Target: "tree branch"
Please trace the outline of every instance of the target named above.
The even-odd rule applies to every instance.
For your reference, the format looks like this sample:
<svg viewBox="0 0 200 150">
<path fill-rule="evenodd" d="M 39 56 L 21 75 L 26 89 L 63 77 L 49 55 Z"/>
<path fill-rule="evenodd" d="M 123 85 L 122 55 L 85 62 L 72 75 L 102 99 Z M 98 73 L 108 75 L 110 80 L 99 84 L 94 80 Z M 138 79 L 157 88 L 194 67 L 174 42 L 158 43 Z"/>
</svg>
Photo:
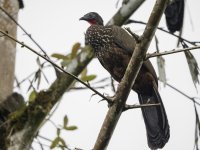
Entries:
<svg viewBox="0 0 200 150">
<path fill-rule="evenodd" d="M 125 111 L 131 109 L 139 108 L 146 107 L 151 107 L 160 106 L 160 103 L 156 103 L 158 104 L 148 104 L 134 105 L 136 104 L 132 105 L 125 105 L 125 107 L 123 111 Z"/>
<path fill-rule="evenodd" d="M 150 58 L 159 56 L 172 54 L 182 52 L 191 50 L 189 51 L 193 50 L 198 49 L 200 49 L 200 46 L 193 46 L 195 47 L 183 48 L 179 49 L 175 49 L 163 52 L 158 52 L 160 53 L 155 52 L 150 54 L 147 54 L 145 60 L 149 59 Z"/>
<path fill-rule="evenodd" d="M 168 0 L 157 0 L 154 6 L 153 10 L 151 14 L 144 32 L 140 39 L 140 42 L 136 44 L 136 46 L 134 52 L 127 68 L 124 76 L 121 81 L 119 85 L 116 93 L 114 97 L 114 101 L 113 105 L 109 108 L 108 112 L 101 129 L 96 142 L 94 146 L 94 150 L 99 150 L 106 149 L 111 138 L 112 134 L 121 115 L 125 106 L 126 100 L 132 87 L 134 83 L 138 73 L 142 65 L 144 59 L 146 55 L 147 50 L 153 37 L 161 17 L 167 5 Z"/>
<path fill-rule="evenodd" d="M 109 21 L 106 25 L 115 25 L 122 26 L 127 19 L 136 11 L 145 0 L 129 0 L 126 2 L 123 1 L 122 6 L 117 12 Z"/>
</svg>

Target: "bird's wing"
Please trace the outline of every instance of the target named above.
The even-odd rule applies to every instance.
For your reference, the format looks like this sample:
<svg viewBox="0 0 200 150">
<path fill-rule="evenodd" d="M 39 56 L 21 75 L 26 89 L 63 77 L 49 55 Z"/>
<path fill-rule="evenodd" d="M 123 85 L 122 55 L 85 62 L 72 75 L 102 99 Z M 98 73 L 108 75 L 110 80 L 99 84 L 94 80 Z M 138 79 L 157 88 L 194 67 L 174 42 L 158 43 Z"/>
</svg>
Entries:
<svg viewBox="0 0 200 150">
<path fill-rule="evenodd" d="M 130 56 L 131 56 L 134 50 L 136 43 L 134 39 L 131 35 L 126 32 L 128 31 L 126 31 L 120 27 L 116 26 L 112 26 L 113 36 L 114 43 L 119 47 L 123 49 L 124 50 L 126 50 L 129 54 L 130 52 Z M 148 60 L 146 61 L 144 61 L 143 65 L 147 70 L 148 71 L 152 74 L 155 79 L 156 82 L 157 80 L 157 76 L 155 71 L 150 61 Z"/>
<path fill-rule="evenodd" d="M 126 50 L 131 56 L 135 47 L 135 42 L 134 38 L 131 35 L 127 34 L 129 33 L 120 27 L 118 26 L 113 26 L 111 27 L 112 29 L 112 33 L 114 42 L 116 45 L 124 50 Z"/>
</svg>

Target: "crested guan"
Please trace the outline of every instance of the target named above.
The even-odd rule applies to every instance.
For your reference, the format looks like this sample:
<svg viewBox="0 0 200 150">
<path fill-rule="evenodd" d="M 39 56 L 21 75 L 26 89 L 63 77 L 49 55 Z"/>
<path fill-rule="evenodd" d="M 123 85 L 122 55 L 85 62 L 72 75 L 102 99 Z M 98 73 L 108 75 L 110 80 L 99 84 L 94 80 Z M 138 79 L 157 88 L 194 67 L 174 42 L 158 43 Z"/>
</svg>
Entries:
<svg viewBox="0 0 200 150">
<path fill-rule="evenodd" d="M 84 20 L 88 22 L 91 26 L 87 30 L 85 36 L 85 45 L 91 45 L 94 51 L 96 56 L 99 60 L 102 65 L 111 75 L 116 81 L 120 82 L 124 74 L 128 64 L 133 52 L 136 43 L 133 37 L 128 34 L 125 30 L 120 27 L 116 26 L 104 26 L 103 21 L 100 15 L 95 12 L 90 12 L 79 19 Z M 152 149 L 162 148 L 168 141 L 170 134 L 168 121 L 164 106 L 161 99 L 160 95 L 158 91 L 158 80 L 154 69 L 150 61 L 148 60 L 143 62 L 143 64 L 136 79 L 135 83 L 132 88 L 138 95 L 140 104 L 153 103 L 160 103 L 160 106 L 142 108 L 142 112 L 146 128 L 147 134 L 148 146 Z"/>
</svg>

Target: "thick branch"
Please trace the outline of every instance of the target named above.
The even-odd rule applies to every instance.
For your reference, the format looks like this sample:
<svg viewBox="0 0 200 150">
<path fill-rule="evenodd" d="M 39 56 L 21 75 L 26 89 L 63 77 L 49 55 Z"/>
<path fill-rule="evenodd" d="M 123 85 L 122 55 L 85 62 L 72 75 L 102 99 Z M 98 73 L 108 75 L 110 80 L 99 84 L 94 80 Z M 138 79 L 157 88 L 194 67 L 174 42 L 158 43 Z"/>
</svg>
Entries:
<svg viewBox="0 0 200 150">
<path fill-rule="evenodd" d="M 113 25 L 113 24 L 115 25 L 122 26 L 125 21 L 137 10 L 144 1 L 145 0 L 129 0 L 126 2 L 123 1 L 122 6 L 115 15 L 111 18 L 107 24 L 108 25 Z"/>
<path fill-rule="evenodd" d="M 8 41 L 7 38 L 1 38 L 0 43 L 0 101 L 2 101 L 6 99 L 13 91 L 14 76 L 15 68 L 15 61 L 16 47 L 16 43 L 12 41 Z M 7 16 L 4 15 L 4 13 L 0 11 L 0 29 L 3 29 L 10 32 L 10 34 L 11 34 L 16 37 L 17 27 L 13 22 L 7 19 Z M 18 13 L 19 9 L 17 0 L 9 0 L 5 1 L 0 1 L 0 6 L 3 6 L 9 13 L 14 14 L 15 14 L 15 18 L 17 21 Z"/>
<path fill-rule="evenodd" d="M 106 149 L 107 146 L 111 138 L 113 132 L 122 112 L 125 106 L 126 100 L 132 87 L 134 83 L 138 73 L 141 67 L 150 43 L 155 32 L 161 17 L 166 7 L 168 0 L 157 0 L 154 7 L 142 37 L 140 39 L 141 42 L 136 44 L 136 47 L 133 54 L 125 73 L 125 74 L 119 85 L 116 93 L 114 99 L 114 104 L 109 108 L 108 112 L 101 129 L 94 147 L 94 150 L 99 150 Z"/>
</svg>

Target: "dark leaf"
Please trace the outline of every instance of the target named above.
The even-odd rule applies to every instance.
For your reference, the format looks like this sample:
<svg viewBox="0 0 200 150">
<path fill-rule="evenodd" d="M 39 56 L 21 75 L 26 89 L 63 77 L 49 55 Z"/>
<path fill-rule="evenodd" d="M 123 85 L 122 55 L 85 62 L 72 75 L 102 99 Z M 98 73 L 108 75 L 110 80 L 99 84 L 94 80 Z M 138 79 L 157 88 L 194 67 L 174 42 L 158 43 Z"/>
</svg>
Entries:
<svg viewBox="0 0 200 150">
<path fill-rule="evenodd" d="M 193 82 L 196 88 L 196 84 L 198 83 L 199 85 L 199 78 L 198 77 L 199 73 L 199 69 L 198 64 L 195 58 L 191 52 L 190 51 L 186 51 L 184 52 L 186 57 L 190 72 Z"/>
<path fill-rule="evenodd" d="M 41 69 L 37 69 L 39 70 L 35 73 L 35 77 L 34 81 L 37 81 L 37 88 L 38 90 L 41 80 Z"/>
<path fill-rule="evenodd" d="M 165 11 L 165 14 L 167 26 L 169 31 L 173 33 L 176 31 L 180 31 L 181 30 L 183 25 L 184 11 L 184 0 L 175 0 L 170 4 L 168 5 Z"/>
<path fill-rule="evenodd" d="M 40 61 L 39 57 L 37 57 L 36 61 L 39 67 L 41 67 L 42 66 Z"/>
<path fill-rule="evenodd" d="M 60 134 L 60 130 L 61 129 L 57 128 L 57 135 L 59 138 Z"/>
</svg>

